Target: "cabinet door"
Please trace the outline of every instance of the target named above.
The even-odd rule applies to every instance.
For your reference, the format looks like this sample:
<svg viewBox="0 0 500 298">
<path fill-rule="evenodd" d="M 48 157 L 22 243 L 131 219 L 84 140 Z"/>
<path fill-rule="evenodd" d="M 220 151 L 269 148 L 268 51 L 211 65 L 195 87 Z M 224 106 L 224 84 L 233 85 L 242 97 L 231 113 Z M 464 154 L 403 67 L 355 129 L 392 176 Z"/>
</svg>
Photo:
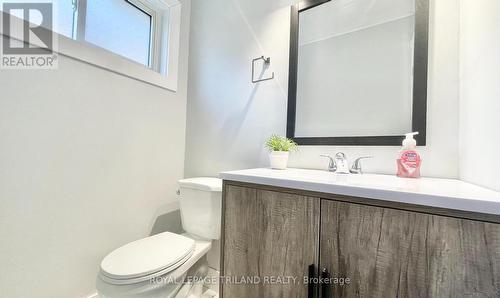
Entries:
<svg viewBox="0 0 500 298">
<path fill-rule="evenodd" d="M 468 220 L 370 206 L 323 200 L 321 204 L 321 226 L 320 267 L 328 268 L 331 277 L 350 277 L 350 284 L 341 286 L 337 284 L 328 288 L 327 297 L 500 297 L 500 225 Z"/>
<path fill-rule="evenodd" d="M 223 253 L 222 275 L 232 280 L 223 279 L 222 290 L 223 297 L 229 298 L 284 297 L 298 297 L 303 298 L 308 296 L 308 288 L 303 282 L 304 276 L 308 276 L 308 265 L 317 264 L 317 259 L 319 243 L 319 199 L 291 194 L 227 185 L 225 186 L 224 207 Z M 256 284 L 237 284 L 237 280 L 243 277 L 259 277 L 261 281 Z"/>
</svg>

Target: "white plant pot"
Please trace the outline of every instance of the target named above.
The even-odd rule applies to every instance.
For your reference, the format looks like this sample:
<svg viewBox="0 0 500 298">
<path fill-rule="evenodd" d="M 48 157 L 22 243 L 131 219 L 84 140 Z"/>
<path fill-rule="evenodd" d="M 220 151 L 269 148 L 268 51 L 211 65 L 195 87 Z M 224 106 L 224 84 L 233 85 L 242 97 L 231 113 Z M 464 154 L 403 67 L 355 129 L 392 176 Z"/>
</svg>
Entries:
<svg viewBox="0 0 500 298">
<path fill-rule="evenodd" d="M 272 169 L 276 169 L 283 170 L 287 168 L 288 160 L 289 156 L 289 152 L 283 151 L 273 151 L 269 153 L 270 161 L 270 165 Z"/>
</svg>

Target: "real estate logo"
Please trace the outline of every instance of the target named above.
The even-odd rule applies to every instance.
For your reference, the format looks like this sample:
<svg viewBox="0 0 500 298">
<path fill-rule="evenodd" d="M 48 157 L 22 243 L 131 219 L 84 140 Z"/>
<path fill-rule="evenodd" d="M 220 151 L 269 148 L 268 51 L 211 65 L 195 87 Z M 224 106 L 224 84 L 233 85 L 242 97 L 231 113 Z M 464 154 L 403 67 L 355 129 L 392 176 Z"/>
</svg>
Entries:
<svg viewBox="0 0 500 298">
<path fill-rule="evenodd" d="M 52 69 L 57 68 L 58 57 L 56 53 L 56 40 L 53 28 L 54 12 L 52 3 L 3 2 L 2 6 L 2 20 L 1 24 L 2 42 L 0 57 L 0 67 L 6 69 Z"/>
</svg>

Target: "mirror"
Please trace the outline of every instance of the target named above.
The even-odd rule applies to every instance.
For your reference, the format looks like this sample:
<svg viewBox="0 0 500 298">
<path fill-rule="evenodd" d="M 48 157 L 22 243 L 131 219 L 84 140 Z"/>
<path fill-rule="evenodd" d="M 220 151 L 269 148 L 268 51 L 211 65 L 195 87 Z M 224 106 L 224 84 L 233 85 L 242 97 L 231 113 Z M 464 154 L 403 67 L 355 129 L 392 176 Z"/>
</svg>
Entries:
<svg viewBox="0 0 500 298">
<path fill-rule="evenodd" d="M 308 0 L 292 6 L 290 58 L 290 73 L 287 136 L 302 145 L 400 145 L 405 133 L 419 130 L 418 145 L 425 145 L 427 76 L 428 12 L 428 0 L 338 0 L 334 1 L 318 0 Z"/>
</svg>

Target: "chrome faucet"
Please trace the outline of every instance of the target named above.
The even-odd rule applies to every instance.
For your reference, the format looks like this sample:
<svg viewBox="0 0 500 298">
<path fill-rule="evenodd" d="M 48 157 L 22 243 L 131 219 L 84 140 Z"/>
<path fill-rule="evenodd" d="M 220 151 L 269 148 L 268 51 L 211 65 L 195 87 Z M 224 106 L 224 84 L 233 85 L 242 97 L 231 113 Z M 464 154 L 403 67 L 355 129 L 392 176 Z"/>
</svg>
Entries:
<svg viewBox="0 0 500 298">
<path fill-rule="evenodd" d="M 355 160 L 350 169 L 349 166 L 348 159 L 344 153 L 338 152 L 333 159 L 330 155 L 319 155 L 329 159 L 328 171 L 343 174 L 350 174 L 348 173 L 357 174 L 361 174 L 363 173 L 362 169 L 361 160 L 369 158 L 373 158 L 372 156 L 368 156 L 360 157 Z"/>
<path fill-rule="evenodd" d="M 336 172 L 340 174 L 349 174 L 350 172 L 349 167 L 349 163 L 347 157 L 344 153 L 340 152 L 338 152 L 335 156 L 335 161 L 337 166 L 337 170 Z"/>
<path fill-rule="evenodd" d="M 348 160 L 345 154 L 341 152 L 338 152 L 333 159 L 330 155 L 320 155 L 323 157 L 329 158 L 329 162 L 328 171 L 333 172 L 348 174 L 349 172 Z"/>
</svg>

